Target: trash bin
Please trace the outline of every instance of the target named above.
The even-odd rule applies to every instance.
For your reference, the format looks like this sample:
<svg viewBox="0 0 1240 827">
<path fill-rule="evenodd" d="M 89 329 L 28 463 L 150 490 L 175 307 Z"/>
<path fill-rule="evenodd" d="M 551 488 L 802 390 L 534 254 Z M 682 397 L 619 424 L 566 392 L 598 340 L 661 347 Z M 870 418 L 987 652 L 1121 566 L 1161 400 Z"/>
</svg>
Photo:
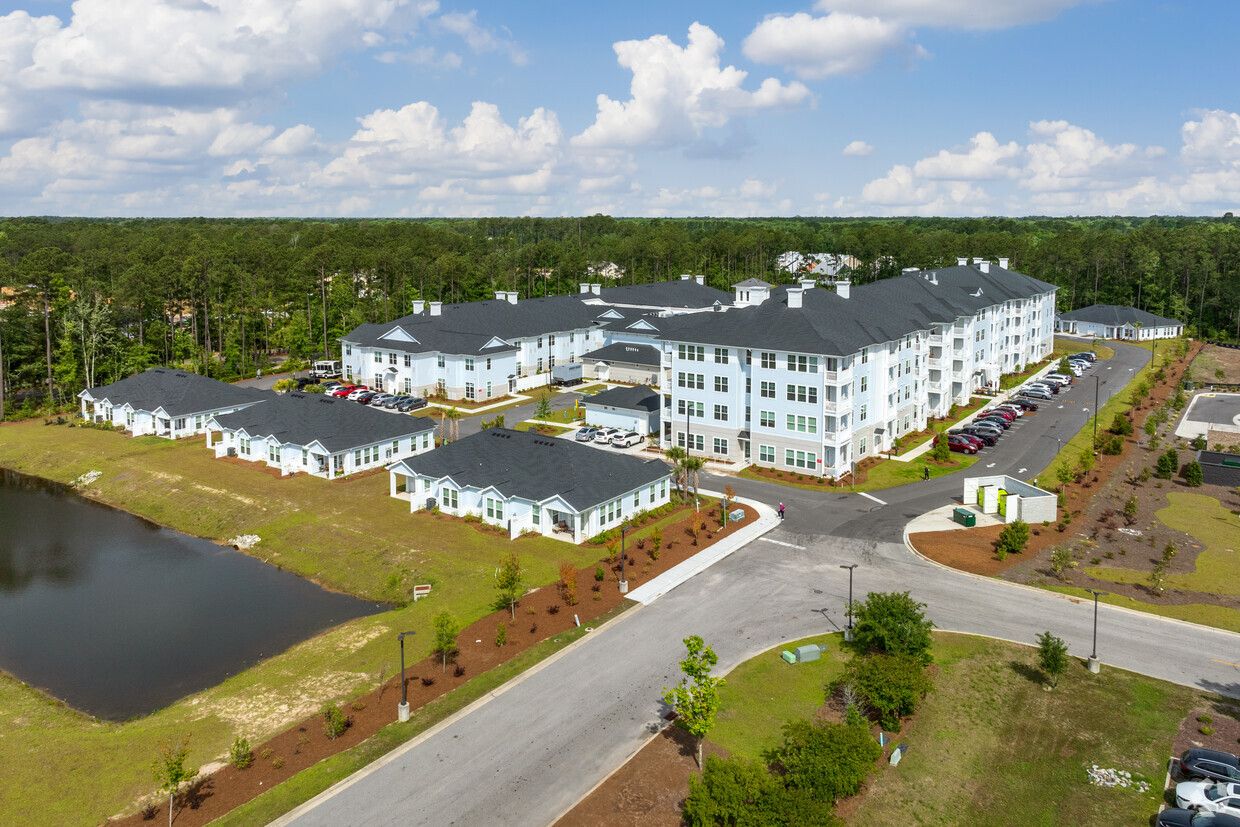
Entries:
<svg viewBox="0 0 1240 827">
<path fill-rule="evenodd" d="M 1186 391 L 1193 391 L 1195 386 L 1193 380 L 1183 380 L 1183 389 Z"/>
<path fill-rule="evenodd" d="M 964 527 L 975 527 L 976 523 L 976 515 L 968 509 L 964 508 L 955 508 L 953 511 L 953 520 Z"/>
</svg>

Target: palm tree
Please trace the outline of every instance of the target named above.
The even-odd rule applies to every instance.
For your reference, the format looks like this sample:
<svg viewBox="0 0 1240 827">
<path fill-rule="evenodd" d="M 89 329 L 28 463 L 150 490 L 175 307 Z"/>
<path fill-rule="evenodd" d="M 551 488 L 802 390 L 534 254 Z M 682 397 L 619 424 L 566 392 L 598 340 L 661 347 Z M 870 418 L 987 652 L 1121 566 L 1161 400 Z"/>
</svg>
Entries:
<svg viewBox="0 0 1240 827">
<path fill-rule="evenodd" d="M 459 421 L 463 414 L 454 406 L 447 409 L 443 415 L 447 420 L 449 424 L 452 441 L 459 439 Z"/>
<path fill-rule="evenodd" d="M 682 470 L 682 466 L 687 457 L 687 453 L 685 449 L 679 446 L 671 446 L 666 452 L 667 459 L 672 463 L 674 471 L 673 476 L 674 487 L 680 489 L 680 483 Z"/>
<path fill-rule="evenodd" d="M 694 500 L 696 505 L 698 497 L 698 473 L 704 466 L 706 460 L 702 457 L 695 457 L 687 457 L 683 462 L 686 484 L 687 488 L 690 474 L 692 475 Z"/>
</svg>

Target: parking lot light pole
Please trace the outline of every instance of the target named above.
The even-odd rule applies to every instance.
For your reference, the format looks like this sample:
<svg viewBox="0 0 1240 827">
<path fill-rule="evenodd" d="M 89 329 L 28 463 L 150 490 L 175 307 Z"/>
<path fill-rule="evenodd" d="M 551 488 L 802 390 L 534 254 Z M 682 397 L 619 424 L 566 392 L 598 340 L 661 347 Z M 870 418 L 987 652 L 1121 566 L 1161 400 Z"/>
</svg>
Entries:
<svg viewBox="0 0 1240 827">
<path fill-rule="evenodd" d="M 1098 420 L 1100 413 L 1098 406 L 1099 402 L 1099 377 L 1096 373 L 1095 378 L 1095 408 L 1093 434 L 1093 451 L 1097 454 L 1097 432 Z"/>
<path fill-rule="evenodd" d="M 845 631 L 845 641 L 850 643 L 853 639 L 853 573 L 859 564 L 852 564 L 848 565 L 840 565 L 840 568 L 849 570 L 849 595 L 847 612 L 848 616 L 848 626 Z"/>
<path fill-rule="evenodd" d="M 621 560 L 622 571 L 619 583 L 619 590 L 621 594 L 626 594 L 628 590 L 628 586 L 626 574 L 626 561 L 625 540 L 627 532 L 631 526 L 627 524 L 620 526 L 622 537 Z"/>
<path fill-rule="evenodd" d="M 1089 672 L 1096 674 L 1100 672 L 1100 662 L 1097 656 L 1097 631 L 1098 609 L 1098 597 L 1109 594 L 1108 592 L 1090 589 L 1085 590 L 1094 596 L 1094 617 L 1093 648 L 1088 663 Z"/>
<path fill-rule="evenodd" d="M 407 691 L 405 677 L 404 640 L 406 636 L 411 636 L 417 633 L 413 631 L 405 631 L 398 634 L 398 639 L 400 646 L 401 668 L 401 700 L 398 706 L 398 720 L 401 722 L 407 722 L 410 718 L 410 712 L 409 705 L 407 701 Z"/>
</svg>

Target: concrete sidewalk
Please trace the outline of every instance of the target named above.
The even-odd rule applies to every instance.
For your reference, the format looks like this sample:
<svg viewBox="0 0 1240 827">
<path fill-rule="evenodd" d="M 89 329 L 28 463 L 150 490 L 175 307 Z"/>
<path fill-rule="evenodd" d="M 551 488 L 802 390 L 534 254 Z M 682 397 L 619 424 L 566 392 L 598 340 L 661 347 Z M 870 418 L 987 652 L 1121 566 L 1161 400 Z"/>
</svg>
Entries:
<svg viewBox="0 0 1240 827">
<path fill-rule="evenodd" d="M 953 510 L 959 506 L 953 504 L 941 507 L 920 515 L 910 521 L 905 530 L 905 537 L 912 533 L 963 530 L 966 528 L 952 520 Z M 976 516 L 976 527 L 1002 525 L 1001 521 L 994 516 L 982 513 L 977 508 L 965 506 Z"/>
</svg>

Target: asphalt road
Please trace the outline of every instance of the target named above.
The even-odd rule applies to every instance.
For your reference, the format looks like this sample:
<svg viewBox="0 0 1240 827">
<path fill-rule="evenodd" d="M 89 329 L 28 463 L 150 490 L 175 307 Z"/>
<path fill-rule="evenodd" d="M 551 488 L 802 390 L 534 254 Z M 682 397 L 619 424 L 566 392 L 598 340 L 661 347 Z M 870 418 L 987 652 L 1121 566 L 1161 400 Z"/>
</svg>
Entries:
<svg viewBox="0 0 1240 827">
<path fill-rule="evenodd" d="M 948 570 L 912 554 L 899 541 L 905 520 L 959 496 L 960 480 L 948 477 L 877 493 L 886 505 L 855 495 L 814 493 L 728 478 L 741 495 L 789 504 L 788 517 L 776 531 L 752 543 L 647 606 L 629 612 L 539 670 L 500 690 L 492 699 L 349 780 L 280 822 L 302 825 L 371 824 L 549 824 L 638 749 L 657 728 L 666 711 L 660 699 L 663 688 L 677 682 L 684 637 L 698 633 L 716 649 L 722 672 L 782 641 L 842 628 L 849 581 L 839 565 L 857 563 L 854 588 L 858 598 L 870 591 L 910 590 L 939 628 L 1030 643 L 1042 630 L 1051 630 L 1069 643 L 1071 654 L 1081 659 L 1091 654 L 1094 607 L 1077 599 Z M 1118 667 L 1240 698 L 1240 667 L 1234 666 L 1240 636 L 1103 605 L 1098 610 L 1098 654 L 1106 668 Z M 1047 434 L 1070 435 L 1085 419 L 1083 391 L 1092 405 L 1093 378 L 1085 378 L 1036 417 L 1026 417 L 991 451 L 995 474 L 1026 469 L 1020 476 L 1033 476 L 1058 450 Z M 1100 397 L 1121 386 L 1144 352 L 1122 347 L 1116 359 L 1097 368 Z"/>
</svg>

